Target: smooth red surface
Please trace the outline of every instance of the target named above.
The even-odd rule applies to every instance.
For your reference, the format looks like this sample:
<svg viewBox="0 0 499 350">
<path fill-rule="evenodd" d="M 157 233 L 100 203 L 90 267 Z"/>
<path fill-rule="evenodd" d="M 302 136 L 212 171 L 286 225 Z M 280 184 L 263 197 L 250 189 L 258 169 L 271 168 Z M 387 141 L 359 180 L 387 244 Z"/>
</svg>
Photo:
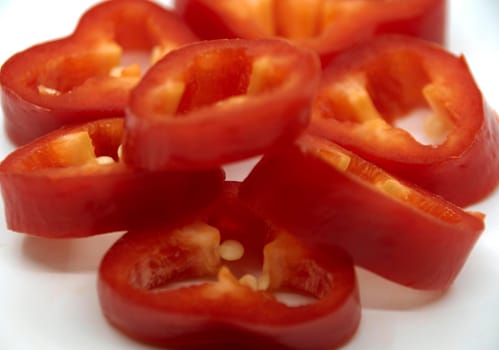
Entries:
<svg viewBox="0 0 499 350">
<path fill-rule="evenodd" d="M 217 169 L 195 172 L 150 172 L 131 169 L 117 159 L 117 150 L 123 136 L 123 118 L 99 120 L 78 126 L 64 128 L 46 135 L 14 151 L 0 165 L 0 181 L 5 208 L 7 227 L 14 231 L 53 238 L 80 237 L 132 228 L 147 227 L 185 220 L 209 204 L 221 192 L 224 175 L 222 170 Z M 96 164 L 83 146 L 71 140 L 71 135 L 88 132 L 97 156 L 109 156 L 115 159 L 114 164 L 102 165 Z"/>
<path fill-rule="evenodd" d="M 404 37 L 390 36 L 375 40 L 346 52 L 335 60 L 325 71 L 319 91 L 313 102 L 312 132 L 325 137 L 356 153 L 392 173 L 439 195 L 460 206 L 466 206 L 482 199 L 496 188 L 499 182 L 499 124 L 493 111 L 489 109 L 463 57 L 457 57 L 439 47 L 426 42 Z M 450 122 L 448 133 L 443 143 L 435 144 L 421 144 L 407 132 L 394 126 L 395 122 L 417 108 L 426 108 L 430 112 L 445 115 Z M 345 82 L 353 79 L 362 86 L 379 114 L 379 121 L 364 120 L 357 114 L 355 105 L 359 91 L 344 89 Z M 430 87 L 426 95 L 422 92 Z"/>
<path fill-rule="evenodd" d="M 249 0 L 234 1 L 230 0 L 175 0 L 175 10 L 200 37 L 206 39 L 229 38 L 241 38 L 250 39 L 276 37 L 281 37 L 292 40 L 296 43 L 312 49 L 319 53 L 324 64 L 338 53 L 359 42 L 388 33 L 394 33 L 413 36 L 443 44 L 445 40 L 446 16 L 446 0 L 373 1 L 369 0 L 355 1 L 315 0 L 310 1 L 296 0 L 253 1 Z"/>
<path fill-rule="evenodd" d="M 355 274 L 350 260 L 341 251 L 326 253 L 310 248 L 283 232 L 278 234 L 236 200 L 229 188 L 229 197 L 219 200 L 207 217 L 208 222 L 220 231 L 220 235 L 207 235 L 192 229 L 189 236 L 175 229 L 155 230 L 127 233 L 106 254 L 100 266 L 98 287 L 100 303 L 106 318 L 116 327 L 133 338 L 149 343 L 170 348 L 223 349 L 328 349 L 337 347 L 349 339 L 357 329 L 360 319 L 360 306 Z M 222 262 L 216 251 L 220 240 L 235 239 L 244 243 L 246 249 L 242 261 L 233 263 Z M 270 275 L 270 288 L 264 291 L 256 291 L 238 283 L 239 273 L 251 273 L 262 269 Z M 310 295 L 318 299 L 312 303 L 292 308 L 276 300 L 272 293 L 281 290 Z M 235 275 L 219 275 L 219 281 L 206 282 L 186 287 L 170 287 L 170 283 L 200 279 L 215 279 L 223 264 L 228 266 Z"/>
<path fill-rule="evenodd" d="M 36 45 L 14 55 L 1 66 L 0 81 L 6 131 L 9 137 L 15 144 L 20 145 L 63 125 L 80 123 L 101 118 L 123 116 L 130 89 L 138 82 L 139 76 L 111 77 L 109 74 L 111 69 L 125 63 L 127 54 L 143 53 L 144 59 L 149 60 L 154 47 L 167 51 L 198 39 L 181 20 L 170 11 L 149 1 L 141 0 L 115 0 L 96 5 L 83 14 L 74 32 L 67 37 Z M 39 86 L 57 90 L 58 95 L 39 93 Z"/>
<path fill-rule="evenodd" d="M 151 170 L 164 169 L 186 169 L 211 167 L 239 160 L 277 148 L 291 140 L 308 125 L 312 98 L 320 78 L 320 65 L 317 56 L 311 51 L 296 47 L 282 40 L 244 40 L 234 39 L 201 42 L 185 46 L 168 55 L 152 67 L 132 92 L 126 119 L 126 130 L 124 144 L 125 161 L 134 166 Z"/>
<path fill-rule="evenodd" d="M 472 215 L 441 198 L 395 179 L 376 166 L 324 139 L 305 134 L 298 140 L 297 144 L 280 154 L 265 157 L 255 168 L 241 186 L 240 197 L 252 208 L 266 218 L 303 240 L 321 247 L 339 246 L 349 253 L 357 264 L 395 282 L 418 289 L 446 289 L 455 279 L 484 228 L 483 217 L 479 214 Z"/>
</svg>

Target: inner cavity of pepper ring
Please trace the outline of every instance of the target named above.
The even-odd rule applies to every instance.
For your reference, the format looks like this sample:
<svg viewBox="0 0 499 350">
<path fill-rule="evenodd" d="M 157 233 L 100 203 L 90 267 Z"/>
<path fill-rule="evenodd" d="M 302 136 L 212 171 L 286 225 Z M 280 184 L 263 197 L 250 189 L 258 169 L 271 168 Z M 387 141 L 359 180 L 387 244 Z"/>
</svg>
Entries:
<svg viewBox="0 0 499 350">
<path fill-rule="evenodd" d="M 154 99 L 154 115 L 173 115 L 181 116 L 204 107 L 215 106 L 219 108 L 227 108 L 244 102 L 247 97 L 264 93 L 274 89 L 282 85 L 286 79 L 288 70 L 287 66 L 291 63 L 286 58 L 263 55 L 255 57 L 249 54 L 245 48 L 225 48 L 221 50 L 205 51 L 193 57 L 190 63 L 183 72 L 175 74 L 155 89 L 152 94 Z"/>
<path fill-rule="evenodd" d="M 296 307 L 310 304 L 316 301 L 315 297 L 306 293 L 288 289 L 271 288 L 271 275 L 264 266 L 264 247 L 255 252 L 255 243 L 262 243 L 258 240 L 251 241 L 244 238 L 240 240 L 229 237 L 214 227 L 202 222 L 197 222 L 175 230 L 173 234 L 182 242 L 189 241 L 188 245 L 197 245 L 197 249 L 181 252 L 176 248 L 157 246 L 154 254 L 150 254 L 146 260 L 138 262 L 135 269 L 131 271 L 129 280 L 140 288 L 157 291 L 165 291 L 207 284 L 213 286 L 207 293 L 222 293 L 229 292 L 234 288 L 247 287 L 256 292 L 262 292 L 271 294 L 280 302 L 290 307 Z M 188 263 L 177 266 L 175 261 L 182 261 L 182 256 L 189 254 Z M 202 272 L 206 275 L 196 275 Z"/>
<path fill-rule="evenodd" d="M 117 120 L 113 120 L 108 123 L 104 123 L 101 125 L 95 124 L 87 129 L 82 129 L 62 135 L 47 142 L 43 147 L 38 147 L 28 155 L 24 162 L 24 166 L 30 169 L 36 164 L 41 164 L 39 159 L 51 159 L 51 162 L 45 165 L 50 168 L 65 168 L 70 169 L 74 167 L 103 165 L 114 164 L 121 160 L 120 150 L 120 146 L 122 130 L 122 122 Z M 114 132 L 106 134 L 108 138 L 99 137 L 99 133 L 105 133 L 109 128 L 114 129 Z"/>
<path fill-rule="evenodd" d="M 134 86 L 148 69 L 170 51 L 178 46 L 172 42 L 154 43 L 147 33 L 134 34 L 144 38 L 138 45 L 136 41 L 128 42 L 127 31 L 121 34 L 116 33 L 116 41 L 107 41 L 96 44 L 92 47 L 82 47 L 66 57 L 62 59 L 60 57 L 51 59 L 47 61 L 38 79 L 37 89 L 40 94 L 56 96 L 74 91 L 78 88 L 87 85 L 92 86 L 96 80 L 106 78 L 121 78 L 123 88 Z"/>
<path fill-rule="evenodd" d="M 411 51 L 407 50 L 398 52 L 389 52 L 381 55 L 365 65 L 362 70 L 334 82 L 327 90 L 327 99 L 335 118 L 345 122 L 351 122 L 368 127 L 384 129 L 388 132 L 387 127 L 392 127 L 405 130 L 420 144 L 437 146 L 445 142 L 448 135 L 455 126 L 449 112 L 439 100 L 439 86 L 433 82 L 430 75 L 420 57 Z"/>
</svg>

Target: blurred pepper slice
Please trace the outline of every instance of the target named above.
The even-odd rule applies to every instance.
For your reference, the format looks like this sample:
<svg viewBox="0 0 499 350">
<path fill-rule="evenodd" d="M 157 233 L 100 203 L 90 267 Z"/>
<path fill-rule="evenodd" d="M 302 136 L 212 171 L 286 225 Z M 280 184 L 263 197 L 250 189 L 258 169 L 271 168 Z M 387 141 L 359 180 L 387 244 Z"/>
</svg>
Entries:
<svg viewBox="0 0 499 350">
<path fill-rule="evenodd" d="M 224 197 L 215 204 L 206 219 L 210 224 L 198 221 L 188 225 L 169 229 L 131 232 L 122 237 L 106 254 L 99 269 L 99 298 L 104 314 L 113 325 L 128 335 L 141 341 L 170 348 L 257 349 L 307 349 L 322 350 L 336 348 L 350 338 L 357 329 L 360 319 L 360 306 L 356 278 L 351 260 L 341 251 L 332 250 L 327 253 L 310 248 L 284 232 L 270 228 L 265 222 L 242 205 L 237 199 L 237 184 L 229 184 Z M 302 294 L 316 300 L 297 306 L 290 306 L 280 302 L 274 294 L 281 291 Z"/>
<path fill-rule="evenodd" d="M 478 201 L 493 191 L 499 183 L 499 124 L 495 115 L 487 106 L 463 57 L 457 57 L 437 46 L 416 39 L 396 36 L 387 36 L 357 47 L 338 57 L 325 71 L 319 91 L 313 102 L 313 120 L 310 130 L 335 142 L 376 164 L 389 172 L 435 193 L 460 206 L 465 206 Z M 411 133 L 402 128 L 404 123 L 412 123 Z"/>
<path fill-rule="evenodd" d="M 259 39 L 273 37 L 282 37 L 314 50 L 318 53 L 325 64 L 338 53 L 354 44 L 381 34 L 395 33 L 413 36 L 444 44 L 446 20 L 446 0 L 380 0 L 376 1 L 368 0 L 196 0 L 175 0 L 175 10 L 200 37 L 206 39 L 229 38 Z"/>
<path fill-rule="evenodd" d="M 119 158 L 118 151 L 123 135 L 123 118 L 97 120 L 78 126 L 63 128 L 46 135 L 10 154 L 0 165 L 0 180 L 5 207 L 5 213 L 8 228 L 19 232 L 54 238 L 86 236 L 132 228 L 147 227 L 185 220 L 208 205 L 221 191 L 224 178 L 223 170 L 218 169 L 195 172 L 147 172 L 128 168 Z"/>
<path fill-rule="evenodd" d="M 302 240 L 325 247 L 338 246 L 344 249 L 353 257 L 355 263 L 384 277 L 407 286 L 420 289 L 445 289 L 454 281 L 484 227 L 482 214 L 468 213 L 435 195 L 420 190 L 391 176 L 376 166 L 324 139 L 306 134 L 299 139 L 295 145 L 282 153 L 264 157 L 242 184 L 240 191 L 241 198 L 258 213 Z"/>
<path fill-rule="evenodd" d="M 104 2 L 88 10 L 81 18 L 75 30 L 70 36 L 34 46 L 13 56 L 3 64 L 0 73 L 0 81 L 6 131 L 10 139 L 17 145 L 24 144 L 39 136 L 66 124 L 75 124 L 101 118 L 123 116 L 130 89 L 140 80 L 141 72 L 171 50 L 183 44 L 195 41 L 198 39 L 175 14 L 164 8 L 149 1 L 141 0 L 122 0 Z"/>
<path fill-rule="evenodd" d="M 273 149 L 293 139 L 308 125 L 312 98 L 318 86 L 321 72 L 318 57 L 311 51 L 299 48 L 281 40 L 244 40 L 235 39 L 208 41 L 187 45 L 168 55 L 151 68 L 131 94 L 126 120 L 126 130 L 124 144 L 125 161 L 133 166 L 150 170 L 208 168 L 254 156 Z"/>
</svg>

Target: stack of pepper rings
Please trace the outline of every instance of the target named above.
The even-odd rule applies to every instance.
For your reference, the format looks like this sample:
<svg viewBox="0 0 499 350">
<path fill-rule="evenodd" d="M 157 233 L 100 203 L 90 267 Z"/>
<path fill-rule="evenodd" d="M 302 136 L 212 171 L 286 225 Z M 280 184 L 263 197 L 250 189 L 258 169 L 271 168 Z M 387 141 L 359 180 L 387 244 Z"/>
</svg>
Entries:
<svg viewBox="0 0 499 350">
<path fill-rule="evenodd" d="M 457 57 L 443 49 L 446 1 L 430 0 L 359 2 L 355 7 L 347 2 L 312 1 L 306 12 L 300 1 L 234 1 L 176 0 L 173 11 L 146 0 L 117 0 L 101 3 L 85 12 L 71 36 L 34 46 L 11 57 L 0 69 L 0 81 L 6 132 L 17 148 L 0 165 L 0 179 L 8 229 L 26 234 L 60 239 L 90 236 L 120 230 L 128 231 L 104 256 L 99 270 L 98 289 L 102 311 L 111 324 L 138 341 L 174 348 L 201 347 L 267 349 L 330 349 L 344 344 L 357 331 L 362 310 L 354 268 L 355 264 L 399 284 L 423 290 L 444 290 L 454 282 L 484 228 L 484 215 L 462 209 L 488 196 L 499 183 L 499 120 L 486 104 L 463 57 Z M 242 182 L 226 181 L 224 165 L 261 155 L 261 159 Z M 425 115 L 424 131 L 426 144 L 396 124 L 414 111 Z M 273 295 L 282 290 L 313 297 L 314 302 L 297 307 L 285 305 Z M 142 52 L 143 62 L 124 63 L 129 52 Z M 178 283 L 194 279 L 205 281 L 194 285 L 174 287 Z"/>
</svg>

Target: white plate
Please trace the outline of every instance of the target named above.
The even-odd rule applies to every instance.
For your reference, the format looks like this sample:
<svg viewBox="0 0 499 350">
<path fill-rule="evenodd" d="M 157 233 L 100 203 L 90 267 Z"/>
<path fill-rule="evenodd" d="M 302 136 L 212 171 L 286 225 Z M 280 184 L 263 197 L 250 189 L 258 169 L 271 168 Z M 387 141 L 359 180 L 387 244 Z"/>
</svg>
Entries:
<svg viewBox="0 0 499 350">
<path fill-rule="evenodd" d="M 96 269 L 102 255 L 118 235 L 114 234 L 80 240 L 56 241 L 32 238 L 8 231 L 2 214 L 0 221 L 0 350 L 120 349 L 127 350 L 148 348 L 123 336 L 108 325 L 101 315 L 96 294 Z M 349 350 L 368 349 L 372 350 L 405 349 L 499 350 L 499 192 L 472 208 L 487 213 L 486 229 L 452 288 L 442 295 L 412 291 L 389 283 L 360 270 L 361 295 L 364 306 L 362 323 L 357 334 L 344 348 Z M 492 107 L 499 111 L 498 67 L 499 59 L 499 4 L 496 0 L 468 1 L 449 1 L 450 26 L 448 46 L 451 51 L 465 55 L 478 82 Z M 80 14 L 96 1 L 56 1 L 0 0 L 0 64 L 14 53 L 35 43 L 68 34 L 73 28 Z M 0 134 L 0 159 L 14 149 L 6 140 L 2 130 Z"/>
</svg>

